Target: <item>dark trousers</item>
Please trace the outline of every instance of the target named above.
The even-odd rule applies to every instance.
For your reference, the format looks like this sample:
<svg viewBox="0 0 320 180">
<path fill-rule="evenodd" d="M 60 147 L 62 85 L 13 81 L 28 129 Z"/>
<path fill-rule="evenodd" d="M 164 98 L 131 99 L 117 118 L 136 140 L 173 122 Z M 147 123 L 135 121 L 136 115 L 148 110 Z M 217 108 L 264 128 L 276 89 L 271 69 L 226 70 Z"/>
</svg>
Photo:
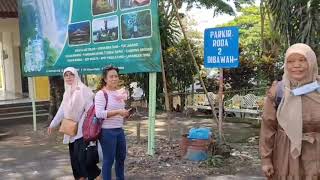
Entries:
<svg viewBox="0 0 320 180">
<path fill-rule="evenodd" d="M 75 140 L 75 142 L 71 143 L 69 143 L 69 149 L 71 164 L 73 175 L 75 179 L 79 179 L 81 177 L 86 177 L 90 180 L 96 179 L 95 178 L 99 175 L 101 171 L 97 165 L 96 163 L 87 163 L 87 150 L 86 152 L 87 145 L 82 138 L 79 139 Z"/>
<path fill-rule="evenodd" d="M 112 176 L 111 172 L 114 161 L 115 159 L 115 165 L 116 179 L 119 180 L 124 180 L 124 163 L 126 156 L 126 141 L 124 132 L 122 128 L 117 128 L 113 129 L 102 129 L 101 138 L 100 136 L 100 141 L 103 153 L 103 165 L 102 169 L 103 177 L 104 180 L 111 180 Z"/>
</svg>

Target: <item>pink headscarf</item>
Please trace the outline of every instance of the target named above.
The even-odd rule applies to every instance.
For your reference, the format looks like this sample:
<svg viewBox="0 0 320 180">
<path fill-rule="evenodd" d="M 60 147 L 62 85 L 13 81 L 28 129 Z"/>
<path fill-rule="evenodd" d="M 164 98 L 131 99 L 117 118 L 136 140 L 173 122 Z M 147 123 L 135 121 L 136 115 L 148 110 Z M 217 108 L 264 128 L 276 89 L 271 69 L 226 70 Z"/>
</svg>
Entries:
<svg viewBox="0 0 320 180">
<path fill-rule="evenodd" d="M 85 107 L 86 103 L 87 102 L 93 99 L 94 94 L 93 94 L 92 90 L 82 83 L 80 78 L 76 69 L 72 67 L 67 67 L 69 68 L 64 69 L 63 76 L 66 72 L 70 72 L 75 75 L 74 81 L 71 86 L 65 83 L 64 82 L 65 90 L 63 97 L 62 105 L 64 112 L 64 114 L 65 118 L 69 118 L 73 120 L 78 121 L 77 116 L 82 113 Z"/>
</svg>

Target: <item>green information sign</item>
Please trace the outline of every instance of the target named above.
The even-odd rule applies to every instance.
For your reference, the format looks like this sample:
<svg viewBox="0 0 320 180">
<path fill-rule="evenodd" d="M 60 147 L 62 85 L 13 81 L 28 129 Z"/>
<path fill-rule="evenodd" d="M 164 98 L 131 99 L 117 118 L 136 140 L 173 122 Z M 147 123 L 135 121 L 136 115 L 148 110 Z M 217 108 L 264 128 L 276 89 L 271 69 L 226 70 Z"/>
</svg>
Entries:
<svg viewBox="0 0 320 180">
<path fill-rule="evenodd" d="M 122 73 L 145 72 L 157 72 L 161 71 L 160 60 L 160 42 L 158 22 L 158 0 L 19 0 L 21 44 L 21 55 L 23 62 L 23 71 L 26 76 L 43 76 L 60 75 L 65 67 L 72 66 L 78 68 L 80 72 L 86 74 L 99 73 L 104 66 L 111 64 L 118 67 Z"/>
</svg>

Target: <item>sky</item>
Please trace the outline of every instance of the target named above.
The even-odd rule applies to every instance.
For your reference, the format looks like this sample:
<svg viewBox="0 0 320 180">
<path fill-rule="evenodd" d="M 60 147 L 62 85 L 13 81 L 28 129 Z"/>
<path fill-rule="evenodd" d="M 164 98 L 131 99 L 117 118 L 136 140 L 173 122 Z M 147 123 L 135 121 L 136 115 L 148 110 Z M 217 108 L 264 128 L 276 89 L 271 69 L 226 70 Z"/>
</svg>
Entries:
<svg viewBox="0 0 320 180">
<path fill-rule="evenodd" d="M 183 6 L 184 10 L 183 9 L 182 12 L 186 12 L 187 15 L 196 21 L 198 25 L 194 27 L 196 29 L 201 32 L 204 32 L 204 29 L 208 28 L 212 28 L 216 26 L 217 25 L 225 23 L 234 19 L 234 17 L 233 16 L 225 15 L 220 15 L 213 18 L 213 14 L 214 10 L 212 9 L 200 8 L 202 9 L 196 8 L 192 8 L 191 10 L 187 11 L 185 10 L 187 6 Z M 259 6 L 260 0 L 255 0 L 255 4 Z M 233 3 L 229 2 L 229 4 L 230 4 L 234 7 Z"/>
</svg>

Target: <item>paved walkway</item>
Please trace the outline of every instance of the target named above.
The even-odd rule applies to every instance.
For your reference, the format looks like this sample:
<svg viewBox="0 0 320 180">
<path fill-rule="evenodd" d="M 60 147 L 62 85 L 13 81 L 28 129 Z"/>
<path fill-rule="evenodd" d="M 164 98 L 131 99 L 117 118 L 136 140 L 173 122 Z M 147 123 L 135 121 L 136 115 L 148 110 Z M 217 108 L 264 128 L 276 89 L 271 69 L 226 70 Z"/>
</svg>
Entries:
<svg viewBox="0 0 320 180">
<path fill-rule="evenodd" d="M 9 127 L 12 131 L 10 136 L 2 138 L 0 136 L 0 179 L 13 180 L 69 180 L 73 179 L 69 159 L 67 146 L 62 144 L 62 137 L 57 135 L 49 137 L 46 134 L 44 122 L 37 125 L 42 130 L 35 132 L 32 131 L 32 124 L 28 124 L 16 125 Z M 264 179 L 261 177 L 240 175 L 238 176 L 227 176 L 205 177 L 190 177 L 184 179 L 202 179 L 209 180 L 213 179 L 220 180 L 257 180 Z M 159 134 L 166 133 L 163 121 L 158 121 L 157 124 Z M 163 179 L 167 180 L 167 178 L 159 177 L 127 177 L 127 179 L 156 179 L 154 180 Z M 142 136 L 146 131 L 145 126 L 142 130 Z M 135 131 L 133 127 L 131 131 Z M 146 122 L 142 123 L 146 125 Z M 133 132 L 128 132 L 132 134 Z"/>
</svg>

